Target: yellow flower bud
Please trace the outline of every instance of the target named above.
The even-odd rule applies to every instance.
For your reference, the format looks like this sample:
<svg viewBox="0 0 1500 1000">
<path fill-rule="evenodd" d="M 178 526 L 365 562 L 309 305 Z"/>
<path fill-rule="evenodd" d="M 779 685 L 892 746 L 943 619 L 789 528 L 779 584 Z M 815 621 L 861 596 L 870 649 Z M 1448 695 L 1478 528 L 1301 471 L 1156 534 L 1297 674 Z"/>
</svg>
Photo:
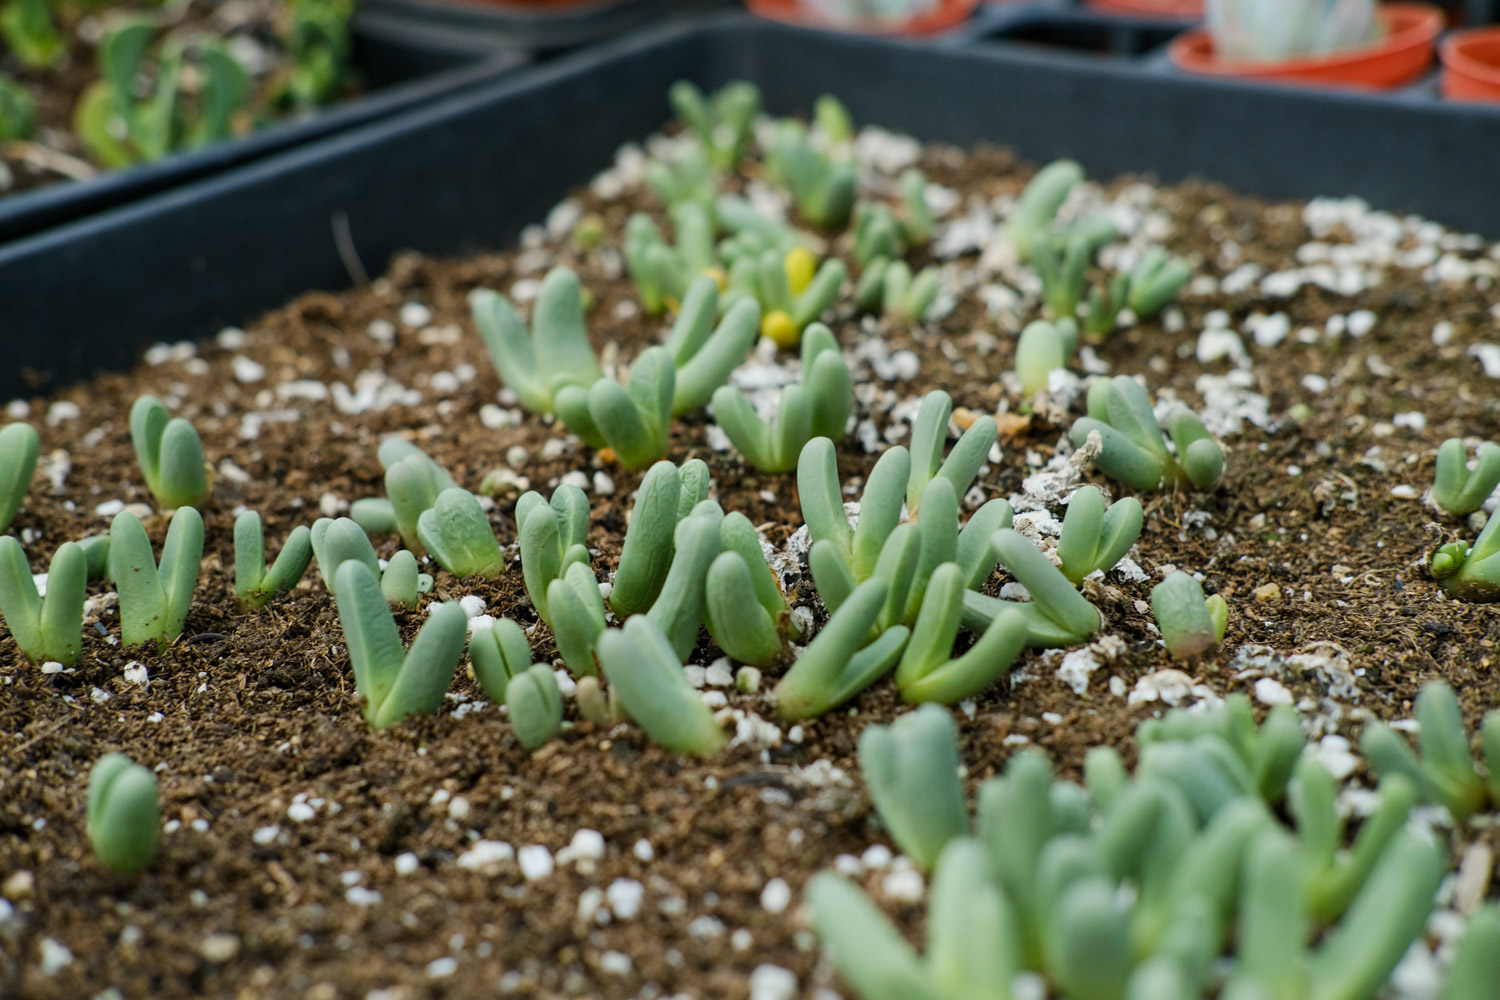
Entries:
<svg viewBox="0 0 1500 1000">
<path fill-rule="evenodd" d="M 812 281 L 816 268 L 816 260 L 810 251 L 802 247 L 797 247 L 787 253 L 782 262 L 791 295 L 800 295 Z"/>
<path fill-rule="evenodd" d="M 775 342 L 780 348 L 787 349 L 797 346 L 800 340 L 801 332 L 796 326 L 788 313 L 782 310 L 775 310 L 768 313 L 763 319 L 761 325 L 761 335 Z"/>
</svg>

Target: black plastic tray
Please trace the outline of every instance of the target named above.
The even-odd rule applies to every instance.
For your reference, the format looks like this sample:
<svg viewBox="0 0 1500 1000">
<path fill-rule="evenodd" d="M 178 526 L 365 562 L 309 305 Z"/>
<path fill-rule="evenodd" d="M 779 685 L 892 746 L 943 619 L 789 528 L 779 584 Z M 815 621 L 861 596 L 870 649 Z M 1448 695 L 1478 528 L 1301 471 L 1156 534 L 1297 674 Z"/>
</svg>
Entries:
<svg viewBox="0 0 1500 1000">
<path fill-rule="evenodd" d="M 395 33 L 420 28 L 465 39 L 478 39 L 495 48 L 519 48 L 546 55 L 609 39 L 662 20 L 736 6 L 736 0 L 575 0 L 565 3 L 490 2 L 486 0 L 363 0 L 355 22 Z"/>
<path fill-rule="evenodd" d="M 665 92 L 680 77 L 712 88 L 736 77 L 758 82 L 771 112 L 806 110 L 821 92 L 838 93 L 856 117 L 933 140 L 1004 143 L 1035 162 L 1072 155 L 1096 176 L 1146 171 L 1168 181 L 1196 175 L 1271 198 L 1358 194 L 1387 210 L 1419 213 L 1464 230 L 1500 237 L 1495 167 L 1500 161 L 1500 108 L 1240 84 L 1140 71 L 1108 61 L 1086 63 L 997 46 L 944 48 L 794 29 L 737 15 L 719 15 L 691 24 L 672 25 L 573 55 L 80 222 L 0 248 L 0 342 L 9 356 L 0 368 L 0 399 L 134 360 L 148 342 L 203 337 L 310 289 L 337 289 L 352 284 L 333 235 L 343 225 L 365 268 L 376 274 L 404 247 L 439 255 L 509 245 L 524 224 L 541 220 L 556 200 L 606 166 L 621 143 L 642 138 L 669 118 Z"/>
<path fill-rule="evenodd" d="M 497 53 L 485 40 L 463 35 L 428 32 L 409 25 L 396 32 L 380 24 L 354 24 L 355 60 L 371 92 L 351 102 L 244 137 L 134 168 L 112 171 L 87 181 L 62 183 L 0 199 L 0 243 L 118 206 L 330 134 L 397 113 L 441 95 L 485 81 L 528 62 L 530 55 L 521 49 Z"/>
</svg>

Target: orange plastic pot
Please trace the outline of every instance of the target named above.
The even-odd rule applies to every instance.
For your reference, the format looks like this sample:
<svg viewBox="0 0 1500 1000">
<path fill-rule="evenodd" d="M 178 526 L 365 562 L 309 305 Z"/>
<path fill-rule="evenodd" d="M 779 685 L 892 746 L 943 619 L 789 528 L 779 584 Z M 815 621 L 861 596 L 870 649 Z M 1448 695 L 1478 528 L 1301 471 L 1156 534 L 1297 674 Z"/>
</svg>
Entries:
<svg viewBox="0 0 1500 1000">
<path fill-rule="evenodd" d="M 1448 36 L 1441 45 L 1440 56 L 1443 66 L 1442 91 L 1445 98 L 1456 100 L 1500 102 L 1500 27 L 1492 26 L 1456 32 Z"/>
<path fill-rule="evenodd" d="M 1088 0 L 1088 6 L 1097 11 L 1138 16 L 1199 20 L 1204 16 L 1203 0 Z"/>
<path fill-rule="evenodd" d="M 1277 62 L 1223 60 L 1216 57 L 1211 36 L 1206 30 L 1194 30 L 1179 36 L 1169 45 L 1170 58 L 1178 68 L 1195 73 L 1232 78 L 1317 84 L 1326 86 L 1366 89 L 1390 89 L 1416 80 L 1432 65 L 1434 43 L 1444 24 L 1444 13 L 1431 5 L 1415 3 L 1393 3 L 1380 6 L 1376 15 L 1384 29 L 1383 36 L 1369 46 L 1328 55 L 1303 57 Z"/>
<path fill-rule="evenodd" d="M 871 19 L 842 22 L 828 18 L 824 12 L 801 0 L 746 0 L 746 5 L 752 13 L 770 20 L 807 27 L 869 35 L 901 35 L 916 36 L 936 34 L 952 28 L 967 20 L 978 5 L 979 0 L 940 0 L 935 8 L 904 21 L 890 21 Z"/>
</svg>

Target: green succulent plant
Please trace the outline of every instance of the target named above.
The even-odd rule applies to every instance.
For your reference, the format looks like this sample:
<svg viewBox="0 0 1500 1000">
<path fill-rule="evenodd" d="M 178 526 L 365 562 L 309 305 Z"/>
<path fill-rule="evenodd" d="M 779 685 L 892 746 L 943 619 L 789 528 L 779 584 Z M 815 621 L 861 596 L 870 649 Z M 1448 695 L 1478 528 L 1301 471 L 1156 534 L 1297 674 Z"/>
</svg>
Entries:
<svg viewBox="0 0 1500 1000">
<path fill-rule="evenodd" d="M 468 640 L 468 651 L 475 678 L 488 698 L 496 704 L 505 704 L 508 684 L 514 677 L 527 670 L 533 662 L 529 643 L 521 626 L 509 618 L 499 618 L 490 628 L 476 628 Z"/>
<path fill-rule="evenodd" d="M 1002 231 L 1002 235 L 1015 249 L 1023 262 L 1031 257 L 1034 243 L 1044 236 L 1071 190 L 1084 176 L 1081 166 L 1072 160 L 1058 160 L 1041 169 L 1028 184 L 1019 198 Z"/>
<path fill-rule="evenodd" d="M 467 616 L 456 601 L 436 606 L 407 650 L 404 646 L 375 572 L 364 562 L 353 558 L 338 565 L 336 602 L 365 719 L 375 729 L 384 729 L 411 715 L 438 712 L 465 646 Z"/>
<path fill-rule="evenodd" d="M 91 772 L 87 798 L 86 833 L 96 855 L 105 866 L 121 875 L 133 875 L 148 867 L 157 853 L 160 823 L 157 782 L 153 772 L 120 753 L 111 753 L 99 758 Z"/>
<path fill-rule="evenodd" d="M 240 604 L 247 609 L 263 608 L 279 593 L 289 590 L 301 580 L 311 562 L 313 551 L 310 528 L 298 525 L 289 535 L 274 563 L 268 567 L 264 560 L 264 536 L 259 513 L 247 509 L 236 519 L 234 529 L 235 555 L 235 591 Z"/>
<path fill-rule="evenodd" d="M 966 835 L 970 829 L 969 813 L 960 779 L 956 729 L 949 711 L 935 705 L 923 705 L 887 726 L 870 725 L 860 734 L 858 748 L 860 768 L 878 813 L 896 844 L 924 870 L 931 870 L 949 842 Z"/>
<path fill-rule="evenodd" d="M 1152 491 L 1187 484 L 1202 490 L 1212 489 L 1223 477 L 1224 453 L 1196 415 L 1184 408 L 1176 410 L 1168 421 L 1168 431 L 1176 453 L 1170 452 L 1145 390 L 1129 375 L 1093 381 L 1087 394 L 1088 415 L 1075 421 L 1069 433 L 1075 447 L 1081 447 L 1093 431 L 1101 435 L 1103 447 L 1094 464 L 1105 474 L 1137 490 Z"/>
<path fill-rule="evenodd" d="M 1444 441 L 1438 450 L 1434 485 L 1431 491 L 1432 501 L 1445 513 L 1456 516 L 1463 516 L 1478 511 L 1500 483 L 1500 445 L 1485 441 L 1478 450 L 1475 468 L 1471 473 L 1467 465 L 1467 450 L 1461 438 L 1451 438 Z"/>
<path fill-rule="evenodd" d="M 418 537 L 425 548 L 439 564 L 457 577 L 483 576 L 488 579 L 496 579 L 504 572 L 505 561 L 497 540 L 478 498 L 466 490 L 456 487 L 443 490 L 437 497 L 432 507 L 422 512 L 418 520 Z"/>
<path fill-rule="evenodd" d="M 936 300 L 939 290 L 939 270 L 934 266 L 925 267 L 915 275 L 904 261 L 878 257 L 864 269 L 856 286 L 855 299 L 860 308 L 869 312 L 880 312 L 887 316 L 910 323 L 918 323 L 922 321 Z"/>
<path fill-rule="evenodd" d="M 1445 807 L 1457 822 L 1462 822 L 1480 811 L 1500 807 L 1500 709 L 1489 711 L 1482 720 L 1480 735 L 1481 753 L 1485 764 L 1482 777 L 1470 752 L 1470 736 L 1464 725 L 1460 705 L 1452 688 L 1438 681 L 1424 685 L 1415 702 L 1415 713 L 1419 728 L 1417 755 L 1391 727 L 1377 720 L 1367 723 L 1361 736 L 1361 748 L 1371 769 L 1380 776 L 1399 775 L 1411 781 L 1422 801 Z"/>
<path fill-rule="evenodd" d="M 210 496 L 211 488 L 201 440 L 190 422 L 181 417 L 173 418 L 164 404 L 154 396 L 146 395 L 137 399 L 131 410 L 130 423 L 132 442 L 146 483 L 154 497 L 167 508 L 200 507 Z"/>
<path fill-rule="evenodd" d="M 76 543 L 64 542 L 54 554 L 47 574 L 45 596 L 41 596 L 20 543 L 11 535 L 0 538 L 0 614 L 24 655 L 34 663 L 57 662 L 69 667 L 77 661 L 81 651 L 83 614 L 88 569 L 85 551 Z"/>
<path fill-rule="evenodd" d="M 680 469 L 668 462 L 655 463 L 643 478 L 629 521 L 609 599 L 611 610 L 621 618 L 647 611 L 656 600 L 668 575 L 675 550 L 673 539 L 678 521 L 685 517 L 705 498 L 710 485 L 709 468 L 700 460 L 694 459 L 684 463 Z"/>
<path fill-rule="evenodd" d="M 889 584 L 877 575 L 855 587 L 773 690 L 781 717 L 788 720 L 816 717 L 851 699 L 890 671 L 897 664 L 910 631 L 903 625 L 890 626 L 871 639 L 878 617 L 886 606 Z"/>
<path fill-rule="evenodd" d="M 343 562 L 351 560 L 362 562 L 379 579 L 381 572 L 377 555 L 364 530 L 352 518 L 342 517 L 337 519 L 319 518 L 310 528 L 310 540 L 321 575 L 330 594 L 336 596 L 337 571 Z"/>
<path fill-rule="evenodd" d="M 123 644 L 127 647 L 153 641 L 163 650 L 181 635 L 196 585 L 204 547 L 204 527 L 201 515 L 191 506 L 180 506 L 172 516 L 158 565 L 145 529 L 140 520 L 128 510 L 116 514 L 110 526 L 109 575 L 118 591 Z"/>
<path fill-rule="evenodd" d="M 1115 238 L 1117 233 L 1112 223 L 1101 215 L 1079 220 L 1063 230 L 1046 233 L 1034 238 L 1030 246 L 1030 261 L 1042 285 L 1042 299 L 1056 320 L 1076 319 L 1079 305 L 1084 301 L 1087 272 L 1100 248 Z"/>
<path fill-rule="evenodd" d="M 794 617 L 776 576 L 766 561 L 759 534 L 746 516 L 739 512 L 730 512 L 719 524 L 719 551 L 710 565 L 705 580 L 704 623 L 714 640 L 726 654 L 740 662 L 760 667 L 767 666 L 782 654 L 785 639 L 798 640 L 801 636 L 801 626 Z M 746 594 L 754 596 L 754 601 L 746 600 Z"/>
<path fill-rule="evenodd" d="M 1059 567 L 1066 578 L 1076 586 L 1095 571 L 1107 572 L 1119 562 L 1136 542 L 1144 525 L 1144 511 L 1140 502 L 1132 497 L 1124 497 L 1107 506 L 1097 486 L 1085 485 L 1073 493 L 1069 499 L 1057 550 Z"/>
<path fill-rule="evenodd" d="M 713 716 L 684 676 L 681 660 L 677 657 L 668 638 L 648 616 L 640 615 L 627 619 L 623 628 L 606 630 L 597 640 L 597 653 L 600 664 L 623 711 L 642 728 L 651 739 L 671 751 L 701 755 L 712 754 L 722 747 L 727 739 Z"/>
<path fill-rule="evenodd" d="M 586 543 L 589 524 L 589 502 L 582 489 L 568 484 L 560 484 L 549 500 L 544 500 L 538 492 L 528 491 L 518 499 L 515 513 L 525 586 L 539 617 L 551 625 L 547 590 L 552 582 L 561 578 L 573 563 L 588 565 L 590 558 Z"/>
<path fill-rule="evenodd" d="M 0 34 L 10 51 L 24 67 L 34 70 L 48 69 L 58 63 L 67 52 L 67 41 L 54 22 L 52 11 L 52 0 L 8 0 L 0 9 Z"/>
<path fill-rule="evenodd" d="M 658 315 L 669 309 L 676 309 L 686 297 L 690 286 L 696 279 L 722 274 L 715 245 L 716 229 L 712 207 L 696 200 L 670 206 L 670 213 L 676 243 L 668 244 L 654 221 L 645 213 L 634 213 L 626 223 L 623 255 L 644 310 L 649 315 Z"/>
<path fill-rule="evenodd" d="M 1066 368 L 1067 363 L 1078 347 L 1078 326 L 1072 319 L 1063 319 L 1054 323 L 1042 320 L 1032 322 L 1024 328 L 1018 340 L 1016 350 L 1015 371 L 1020 381 L 1022 397 L 1030 398 L 1038 391 L 1046 388 L 1052 371 Z"/>
<path fill-rule="evenodd" d="M 421 572 L 415 554 L 404 549 L 396 552 L 388 562 L 380 577 L 381 590 L 390 606 L 416 607 L 420 594 L 431 590 L 434 584 L 433 576 Z"/>
<path fill-rule="evenodd" d="M 387 498 L 360 498 L 351 503 L 349 515 L 369 535 L 398 532 L 405 546 L 417 555 L 425 551 L 419 537 L 418 522 L 422 514 L 434 506 L 439 493 L 459 486 L 450 474 L 420 448 L 399 437 L 388 437 L 378 446 L 377 455 L 385 471 Z"/>
<path fill-rule="evenodd" d="M 1157 314 L 1176 296 L 1192 277 L 1192 268 L 1185 260 L 1171 257 L 1160 247 L 1151 247 L 1129 272 L 1128 295 L 1124 300 L 1137 318 L 1143 319 Z"/>
<path fill-rule="evenodd" d="M 585 563 L 570 563 L 563 575 L 548 585 L 548 603 L 551 614 L 551 624 L 559 653 L 576 678 L 597 674 L 595 647 L 599 636 L 605 631 L 607 618 L 597 579 Z"/>
<path fill-rule="evenodd" d="M 589 386 L 601 377 L 584 320 L 583 293 L 575 272 L 560 266 L 551 270 L 543 279 L 535 300 L 530 331 L 506 298 L 488 289 L 477 289 L 468 297 L 473 318 L 502 382 L 514 392 L 523 406 L 535 413 L 543 414 L 555 412 L 554 396 L 562 385 Z"/>
<path fill-rule="evenodd" d="M 824 437 L 835 441 L 842 438 L 853 407 L 852 380 L 834 335 L 821 323 L 813 323 L 804 334 L 801 346 L 802 382 L 783 387 L 774 418 L 768 423 L 758 415 L 755 408 L 738 389 L 728 385 L 720 386 L 713 395 L 714 418 L 747 462 L 763 472 L 778 473 L 794 470 L 803 449 L 811 438 Z"/>
<path fill-rule="evenodd" d="M 754 298 L 761 306 L 761 334 L 783 348 L 796 346 L 808 325 L 817 320 L 837 301 L 840 288 L 847 274 L 846 266 L 839 258 L 829 257 L 819 264 L 809 251 L 799 246 L 790 250 L 770 249 L 743 253 L 732 261 L 728 276 L 727 299 Z"/>
<path fill-rule="evenodd" d="M 39 441 L 37 433 L 29 424 L 17 422 L 0 429 L 0 532 L 7 530 L 25 499 L 34 473 L 39 452 Z"/>
<path fill-rule="evenodd" d="M 671 86 L 668 95 L 672 107 L 703 147 L 711 164 L 721 170 L 737 166 L 746 153 L 753 133 L 753 124 L 762 104 L 758 88 L 745 81 L 733 81 L 708 98 L 691 81 L 681 80 Z"/>
<path fill-rule="evenodd" d="M 648 160 L 645 169 L 645 177 L 651 189 L 671 210 L 685 204 L 698 204 L 712 211 L 717 192 L 717 179 L 706 149 L 701 144 L 694 144 L 680 151 L 676 158 L 669 162 L 657 159 Z"/>
<path fill-rule="evenodd" d="M 772 179 L 784 185 L 791 193 L 799 215 L 813 225 L 826 230 L 843 228 L 850 220 L 857 191 L 856 165 L 849 157 L 833 156 L 814 148 L 804 125 L 789 118 L 777 123 L 774 136 L 766 153 L 766 166 Z"/>
<path fill-rule="evenodd" d="M 27 87 L 7 74 L 0 72 L 0 141 L 26 140 L 31 138 L 36 128 L 36 100 Z"/>
<path fill-rule="evenodd" d="M 1152 589 L 1150 602 L 1168 652 L 1176 659 L 1190 659 L 1208 652 L 1222 642 L 1227 626 L 1228 608 L 1224 598 L 1217 594 L 1205 600 L 1201 585 L 1190 575 L 1181 571 L 1174 571 Z"/>
<path fill-rule="evenodd" d="M 1500 523 L 1500 515 L 1491 514 L 1472 546 L 1460 540 L 1447 543 L 1437 549 L 1431 558 L 1429 566 L 1432 575 L 1449 595 L 1460 600 L 1482 603 L 1500 600 Z"/>
<path fill-rule="evenodd" d="M 544 664 L 534 664 L 511 678 L 506 690 L 506 705 L 513 729 L 521 745 L 529 751 L 534 751 L 557 736 L 562 729 L 563 711 L 562 700 L 556 677 L 551 668 Z"/>
</svg>

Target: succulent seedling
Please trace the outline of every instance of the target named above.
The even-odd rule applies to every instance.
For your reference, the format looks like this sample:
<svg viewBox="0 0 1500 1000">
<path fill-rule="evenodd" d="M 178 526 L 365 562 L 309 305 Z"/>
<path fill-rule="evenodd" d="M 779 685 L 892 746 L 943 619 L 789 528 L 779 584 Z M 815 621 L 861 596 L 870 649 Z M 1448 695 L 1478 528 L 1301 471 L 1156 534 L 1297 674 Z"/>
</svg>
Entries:
<svg viewBox="0 0 1500 1000">
<path fill-rule="evenodd" d="M 563 713 L 562 700 L 556 677 L 551 667 L 544 664 L 535 664 L 511 678 L 506 690 L 506 705 L 513 729 L 521 745 L 529 751 L 533 751 L 557 736 L 561 730 Z"/>
<path fill-rule="evenodd" d="M 554 395 L 561 385 L 588 386 L 601 377 L 584 321 L 583 292 L 575 273 L 559 266 L 544 276 L 535 301 L 530 330 L 523 324 L 509 300 L 488 289 L 476 289 L 469 297 L 473 318 L 502 382 L 514 392 L 522 405 L 533 412 L 543 414 L 555 412 Z"/>
<path fill-rule="evenodd" d="M 1022 396 L 1029 399 L 1038 391 L 1046 388 L 1053 370 L 1064 369 L 1078 346 L 1078 327 L 1072 319 L 1062 319 L 1055 323 L 1042 320 L 1032 322 L 1024 328 L 1017 342 L 1015 370 L 1021 384 Z"/>
<path fill-rule="evenodd" d="M 1201 585 L 1190 574 L 1175 570 L 1153 588 L 1150 597 L 1151 606 L 1169 654 L 1177 659 L 1191 659 L 1213 650 L 1223 639 L 1227 626 L 1228 608 L 1224 598 L 1218 595 L 1205 599 Z"/>
<path fill-rule="evenodd" d="M 931 870 L 948 843 L 969 833 L 969 813 L 959 776 L 959 757 L 956 730 L 950 713 L 935 705 L 924 705 L 904 715 L 888 726 L 870 725 L 859 735 L 858 752 L 860 768 L 879 816 L 898 846 L 924 870 Z"/>
<path fill-rule="evenodd" d="M 274 563 L 268 567 L 264 560 L 264 536 L 259 513 L 247 509 L 236 519 L 234 529 L 235 551 L 235 593 L 241 605 L 248 609 L 262 608 L 278 594 L 294 587 L 306 572 L 313 555 L 310 529 L 304 525 L 296 526 L 288 537 Z"/>
<path fill-rule="evenodd" d="M 1024 536 L 1008 527 L 993 533 L 990 544 L 1001 565 L 1027 590 L 1031 600 L 1018 604 L 970 590 L 963 593 L 963 624 L 972 631 L 984 631 L 1008 607 L 1018 608 L 1026 617 L 1029 645 L 1045 647 L 1069 646 L 1084 642 L 1100 627 L 1102 621 L 1099 611 L 1077 591 L 1056 565 Z"/>
<path fill-rule="evenodd" d="M 677 318 L 664 343 L 675 367 L 672 414 L 678 416 L 703 408 L 726 381 L 730 374 L 746 358 L 760 328 L 760 307 L 754 300 L 742 298 L 729 304 L 716 324 L 720 303 L 718 287 L 711 277 L 699 277 L 690 284 Z"/>
<path fill-rule="evenodd" d="M 894 667 L 906 644 L 909 631 L 904 625 L 889 626 L 871 641 L 871 633 L 886 605 L 889 585 L 878 575 L 858 585 L 839 607 L 774 689 L 781 717 L 790 720 L 819 716 L 859 694 Z"/>
<path fill-rule="evenodd" d="M 144 478 L 153 496 L 166 507 L 197 507 L 209 498 L 211 488 L 201 441 L 192 424 L 184 418 L 173 418 L 163 403 L 155 397 L 147 395 L 136 400 L 130 415 L 131 437 Z"/>
<path fill-rule="evenodd" d="M 1034 243 L 1044 236 L 1073 187 L 1083 178 L 1083 170 L 1075 161 L 1059 159 L 1038 171 L 1020 196 L 1002 232 L 1004 237 L 1015 249 L 1020 259 L 1024 261 L 1030 258 Z"/>
<path fill-rule="evenodd" d="M 1207 491 L 1223 478 L 1224 452 L 1196 415 L 1184 408 L 1176 410 L 1168 420 L 1168 431 L 1176 451 L 1170 452 L 1145 390 L 1129 375 L 1093 381 L 1088 392 L 1088 415 L 1075 421 L 1069 433 L 1075 447 L 1083 445 L 1092 432 L 1100 433 L 1103 447 L 1094 464 L 1105 474 L 1137 490 L 1150 491 L 1188 484 Z"/>
<path fill-rule="evenodd" d="M 1144 512 L 1139 500 L 1132 497 L 1122 498 L 1106 507 L 1102 493 L 1093 485 L 1084 485 L 1069 498 L 1057 551 L 1063 575 L 1076 586 L 1086 577 L 1097 571 L 1107 572 L 1120 561 L 1139 537 L 1144 521 Z"/>
<path fill-rule="evenodd" d="M 144 870 L 154 858 L 158 848 L 160 824 L 157 781 L 153 773 L 121 753 L 110 753 L 98 759 L 91 772 L 87 798 L 86 833 L 96 855 L 104 865 L 119 874 L 132 875 Z"/>
<path fill-rule="evenodd" d="M 1029 639 L 1027 617 L 1017 605 L 1003 609 L 976 640 L 973 646 L 957 658 L 950 658 L 963 615 L 965 582 L 961 568 L 953 561 L 938 565 L 927 583 L 918 614 L 896 670 L 896 683 L 906 701 L 955 704 L 982 691 L 1011 669 Z"/>
<path fill-rule="evenodd" d="M 597 674 L 597 661 L 594 654 L 596 641 L 606 628 L 606 614 L 597 579 L 585 563 L 573 562 L 568 565 L 563 575 L 549 584 L 547 591 L 551 623 L 559 654 L 576 678 Z"/>
<path fill-rule="evenodd" d="M 404 544 L 416 554 L 424 552 L 417 530 L 418 521 L 423 512 L 433 507 L 439 494 L 458 485 L 447 471 L 417 446 L 398 437 L 388 437 L 378 447 L 377 455 L 385 471 L 387 498 L 360 498 L 351 504 L 349 516 L 370 535 L 398 531 Z"/>
<path fill-rule="evenodd" d="M 176 640 L 181 634 L 196 585 L 204 547 L 204 524 L 199 512 L 191 506 L 182 506 L 173 514 L 162 548 L 159 567 L 142 521 L 127 509 L 115 515 L 110 528 L 109 576 L 118 589 L 123 644 L 128 647 L 153 640 L 161 650 Z"/>
<path fill-rule="evenodd" d="M 77 543 L 65 542 L 55 551 L 46 576 L 46 594 L 41 596 L 20 543 L 11 535 L 0 538 L 0 613 L 23 654 L 34 663 L 57 662 L 69 667 L 75 663 L 81 651 L 82 626 L 88 566 L 85 552 Z"/>
<path fill-rule="evenodd" d="M 769 249 L 756 253 L 747 253 L 734 260 L 730 266 L 728 300 L 751 296 L 761 304 L 761 334 L 783 348 L 795 347 L 807 325 L 816 320 L 835 303 L 847 272 L 843 261 L 831 257 L 819 264 L 809 251 L 800 246 L 787 251 Z"/>
<path fill-rule="evenodd" d="M 609 629 L 597 639 L 597 654 L 601 667 L 622 709 L 654 741 L 671 751 L 701 755 L 714 754 L 727 740 L 713 715 L 684 676 L 681 662 L 661 629 L 645 615 L 628 619 L 622 629 Z"/>
<path fill-rule="evenodd" d="M 655 601 L 667 577 L 675 550 L 673 540 L 677 522 L 688 515 L 706 496 L 710 483 L 708 468 L 700 459 L 685 462 L 680 470 L 668 462 L 659 462 L 648 470 L 642 481 L 630 518 L 609 600 L 612 611 L 622 618 L 647 611 Z"/>
<path fill-rule="evenodd" d="M 1437 454 L 1435 480 L 1431 492 L 1432 501 L 1445 513 L 1456 516 L 1464 516 L 1480 509 L 1500 483 L 1500 446 L 1487 441 L 1479 447 L 1474 470 L 1470 472 L 1467 462 L 1467 450 L 1461 438 L 1451 438 L 1444 441 Z"/>
<path fill-rule="evenodd" d="M 0 532 L 8 529 L 24 500 L 34 473 L 39 451 L 39 440 L 35 430 L 29 424 L 17 422 L 0 429 Z"/>
<path fill-rule="evenodd" d="M 483 576 L 488 579 L 496 579 L 504 572 L 505 562 L 497 540 L 478 498 L 466 490 L 456 487 L 442 491 L 430 509 L 423 511 L 418 520 L 418 536 L 425 548 L 439 564 L 457 577 Z"/>
<path fill-rule="evenodd" d="M 1127 304 L 1137 318 L 1142 319 L 1152 316 L 1161 311 L 1176 296 L 1192 277 L 1192 267 L 1183 259 L 1171 257 L 1159 247 L 1153 247 L 1146 252 L 1129 273 Z"/>
<path fill-rule="evenodd" d="M 362 562 L 378 578 L 381 572 L 377 556 L 364 530 L 352 519 L 345 517 L 337 519 L 319 518 L 310 528 L 310 540 L 324 583 L 330 594 L 336 596 L 337 571 L 343 562 L 350 560 Z"/>
<path fill-rule="evenodd" d="M 668 94 L 672 107 L 703 146 L 712 165 L 721 169 L 736 167 L 748 148 L 755 119 L 760 110 L 761 100 L 758 88 L 745 81 L 730 82 L 709 98 L 690 81 L 683 80 L 673 84 Z"/>
<path fill-rule="evenodd" d="M 505 704 L 508 685 L 513 678 L 528 669 L 533 662 L 529 643 L 521 626 L 509 618 L 499 618 L 491 627 L 475 629 L 468 643 L 468 650 L 474 675 L 488 698 L 496 704 Z"/>
<path fill-rule="evenodd" d="M 1048 233 L 1033 240 L 1030 250 L 1031 263 L 1041 282 L 1043 300 L 1055 319 L 1075 319 L 1084 295 L 1086 272 L 1099 249 L 1115 237 L 1116 230 L 1106 217 L 1087 217 L 1058 232 Z"/>
<path fill-rule="evenodd" d="M 822 229 L 841 229 L 849 222 L 856 194 L 856 171 L 854 161 L 846 157 L 834 157 L 816 149 L 809 139 L 806 128 L 796 120 L 783 120 L 777 124 L 774 137 L 765 157 L 770 177 L 787 187 L 802 219 Z"/>
<path fill-rule="evenodd" d="M 517 502 L 514 519 L 519 528 L 519 542 L 525 586 L 539 617 L 551 625 L 548 601 L 548 588 L 553 581 L 561 578 L 573 562 L 588 566 L 590 556 L 586 544 L 589 521 L 589 505 L 587 497 L 580 488 L 569 484 L 560 484 L 548 502 L 533 490 L 523 494 Z"/>
<path fill-rule="evenodd" d="M 555 397 L 556 411 L 561 420 L 591 448 L 611 448 L 622 466 L 632 470 L 643 469 L 667 453 L 675 387 L 676 369 L 670 353 L 665 347 L 650 347 L 640 354 L 630 368 L 627 381 L 624 385 L 612 378 L 601 377 L 589 386 L 569 384 L 559 386 Z"/>
<path fill-rule="evenodd" d="M 1416 699 L 1415 712 L 1419 727 L 1418 741 L 1420 756 L 1409 749 L 1405 741 L 1390 726 L 1378 721 L 1367 722 L 1361 737 L 1361 748 L 1372 770 L 1381 775 L 1401 775 L 1411 781 L 1423 801 L 1444 807 L 1460 823 L 1479 811 L 1500 805 L 1500 709 L 1487 713 L 1481 724 L 1481 750 L 1485 764 L 1482 778 L 1470 753 L 1470 737 L 1464 725 L 1459 701 L 1451 688 L 1439 681 L 1425 685 Z"/>
<path fill-rule="evenodd" d="M 879 311 L 888 316 L 910 323 L 920 323 L 935 301 L 939 291 L 939 270 L 934 266 L 928 266 L 915 275 L 904 261 L 878 257 L 869 264 L 862 273 L 855 289 L 856 301 L 860 308 L 870 312 Z"/>
<path fill-rule="evenodd" d="M 421 572 L 415 554 L 404 549 L 396 552 L 390 559 L 380 577 L 381 590 L 387 601 L 393 607 L 399 606 L 411 608 L 416 606 L 419 594 L 430 591 L 434 584 L 433 576 Z"/>
</svg>

